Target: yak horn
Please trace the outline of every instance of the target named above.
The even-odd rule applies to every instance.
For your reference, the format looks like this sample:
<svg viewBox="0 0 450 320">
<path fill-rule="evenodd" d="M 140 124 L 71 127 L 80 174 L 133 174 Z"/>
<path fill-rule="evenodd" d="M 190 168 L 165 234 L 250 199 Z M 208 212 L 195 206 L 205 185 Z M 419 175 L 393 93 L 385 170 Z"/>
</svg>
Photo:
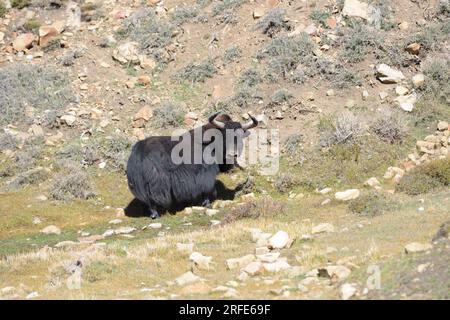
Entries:
<svg viewBox="0 0 450 320">
<path fill-rule="evenodd" d="M 220 112 L 219 112 L 214 115 L 210 117 L 209 122 L 216 126 L 216 127 L 220 129 L 224 129 L 225 128 L 225 124 L 222 122 L 215 119 Z"/>
<path fill-rule="evenodd" d="M 242 124 L 242 129 L 245 131 L 255 127 L 259 124 L 257 123 L 259 123 L 257 119 L 248 113 L 248 114 L 251 119 L 251 121 L 243 125 Z"/>
</svg>

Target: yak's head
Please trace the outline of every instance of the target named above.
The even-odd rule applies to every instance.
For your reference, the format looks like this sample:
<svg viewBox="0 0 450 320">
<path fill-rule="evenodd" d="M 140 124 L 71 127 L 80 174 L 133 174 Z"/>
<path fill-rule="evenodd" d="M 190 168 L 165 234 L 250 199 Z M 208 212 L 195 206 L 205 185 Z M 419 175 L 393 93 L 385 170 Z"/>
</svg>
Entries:
<svg viewBox="0 0 450 320">
<path fill-rule="evenodd" d="M 243 148 L 243 139 L 250 135 L 249 129 L 256 127 L 258 124 L 258 120 L 249 114 L 250 120 L 249 122 L 242 124 L 232 120 L 229 115 L 216 113 L 209 118 L 209 122 L 205 129 L 215 129 L 219 130 L 222 138 L 223 147 L 220 155 L 222 163 L 227 165 L 222 166 L 223 171 L 225 171 L 237 164 L 237 158 L 242 154 Z M 207 135 L 207 130 L 205 132 Z"/>
</svg>

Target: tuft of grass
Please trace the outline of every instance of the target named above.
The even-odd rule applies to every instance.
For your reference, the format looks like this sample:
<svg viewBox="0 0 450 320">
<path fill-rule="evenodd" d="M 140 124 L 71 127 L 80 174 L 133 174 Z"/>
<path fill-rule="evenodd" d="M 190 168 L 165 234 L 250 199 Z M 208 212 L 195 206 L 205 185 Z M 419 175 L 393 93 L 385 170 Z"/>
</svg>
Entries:
<svg viewBox="0 0 450 320">
<path fill-rule="evenodd" d="M 237 60 L 241 57 L 242 51 L 237 46 L 233 46 L 225 50 L 225 52 L 223 58 L 224 63 L 227 64 L 231 62 L 233 62 Z"/>
<path fill-rule="evenodd" d="M 258 93 L 255 87 L 251 87 L 247 86 L 243 85 L 245 86 L 240 86 L 236 89 L 235 94 L 231 97 L 227 103 L 238 108 L 244 108 L 248 106 L 254 102 L 260 99 L 261 99 L 261 97 Z"/>
<path fill-rule="evenodd" d="M 3 3 L 0 3 L 0 18 L 2 18 L 6 15 L 7 11 L 8 11 Z"/>
<path fill-rule="evenodd" d="M 342 51 L 340 55 L 341 59 L 347 62 L 354 63 L 358 62 L 363 61 L 368 54 L 378 51 L 382 47 L 384 39 L 380 35 L 377 31 L 372 28 L 366 26 L 361 24 L 357 24 L 353 29 L 343 34 L 342 41 Z"/>
<path fill-rule="evenodd" d="M 446 0 L 440 0 L 438 4 L 436 9 L 436 13 L 439 17 L 448 18 L 450 17 L 450 1 Z"/>
<path fill-rule="evenodd" d="M 163 128 L 180 126 L 183 122 L 183 118 L 184 116 L 182 108 L 170 102 L 165 102 L 159 107 L 154 110 L 153 115 L 152 121 L 156 128 Z"/>
<path fill-rule="evenodd" d="M 450 95 L 450 54 L 440 54 L 432 57 L 425 62 L 423 68 L 423 73 L 427 78 L 423 90 L 428 94 L 444 102 L 448 103 Z"/>
<path fill-rule="evenodd" d="M 254 87 L 263 81 L 262 77 L 258 71 L 254 69 L 247 69 L 241 73 L 238 79 L 238 84 L 242 86 L 249 87 Z"/>
<path fill-rule="evenodd" d="M 60 58 L 60 61 L 63 66 L 72 66 L 74 63 L 75 59 L 77 59 L 83 56 L 85 51 L 85 49 L 80 47 L 79 48 L 75 48 L 69 51 Z"/>
<path fill-rule="evenodd" d="M 242 5 L 242 4 L 246 2 L 246 0 L 220 0 L 222 1 L 218 1 L 213 7 L 212 10 L 212 14 L 213 16 L 217 16 L 221 14 L 225 11 L 230 11 L 235 9 Z"/>
<path fill-rule="evenodd" d="M 381 139 L 390 143 L 399 143 L 403 142 L 408 135 L 408 124 L 403 115 L 396 111 L 386 110 L 382 110 L 376 119 L 374 119 L 370 125 L 371 130 Z"/>
<path fill-rule="evenodd" d="M 416 195 L 426 193 L 438 188 L 448 187 L 450 184 L 450 158 L 446 157 L 445 159 L 434 160 L 416 167 L 405 175 L 397 186 L 396 191 L 404 192 L 410 195 Z"/>
<path fill-rule="evenodd" d="M 118 38 L 126 38 L 139 44 L 140 49 L 153 57 L 160 62 L 165 62 L 165 53 L 164 48 L 170 43 L 173 32 L 173 25 L 160 19 L 152 9 L 145 8 L 137 11 L 128 18 L 124 20 L 122 27 L 117 33 Z"/>
<path fill-rule="evenodd" d="M 11 0 L 11 7 L 19 9 L 22 9 L 30 5 L 31 3 L 31 1 L 29 0 Z"/>
<path fill-rule="evenodd" d="M 70 81 L 66 74 L 51 66 L 35 65 L 13 64 L 0 68 L 0 99 L 0 124 L 6 124 L 25 120 L 25 107 L 32 106 L 42 113 L 45 110 L 60 110 L 66 107 L 69 103 L 77 101 L 70 88 Z"/>
<path fill-rule="evenodd" d="M 17 147 L 19 142 L 17 138 L 11 134 L 7 133 L 4 133 L 0 134 L 0 151 L 7 150 L 13 150 Z"/>
<path fill-rule="evenodd" d="M 177 6 L 174 11 L 172 15 L 172 19 L 173 23 L 179 26 L 187 22 L 192 21 L 200 14 L 200 8 L 196 5 L 192 6 Z"/>
<path fill-rule="evenodd" d="M 326 22 L 327 20 L 332 14 L 329 10 L 325 9 L 326 10 L 315 9 L 311 12 L 310 17 L 311 19 L 316 22 L 323 27 L 326 28 L 328 27 Z"/>
<path fill-rule="evenodd" d="M 13 180 L 8 183 L 7 188 L 9 190 L 17 190 L 22 188 L 28 185 L 38 184 L 43 182 L 47 179 L 49 175 L 47 170 L 41 167 L 38 167 L 19 173 Z"/>
<path fill-rule="evenodd" d="M 356 117 L 353 113 L 349 112 L 343 112 L 339 114 L 330 118 L 325 118 L 321 119 L 320 127 L 321 133 L 320 144 L 325 147 L 354 141 L 357 138 L 362 135 L 363 131 L 361 124 L 361 120 Z"/>
<path fill-rule="evenodd" d="M 301 150 L 301 146 L 303 142 L 303 135 L 300 133 L 296 133 L 291 135 L 286 139 L 286 140 L 283 145 L 283 150 L 288 154 L 286 155 L 293 156 L 298 155 L 299 151 Z"/>
<path fill-rule="evenodd" d="M 289 79 L 295 82 L 296 76 L 295 72 L 299 64 L 306 62 L 306 60 L 312 56 L 315 46 L 306 33 L 301 33 L 303 34 L 293 37 L 281 36 L 273 39 L 268 45 L 258 52 L 257 58 L 261 60 L 266 58 L 267 62 L 267 69 L 266 76 L 270 79 L 274 81 L 281 79 Z"/>
<path fill-rule="evenodd" d="M 280 8 L 275 8 L 270 11 L 261 18 L 257 22 L 255 27 L 263 33 L 271 37 L 282 30 L 289 30 L 290 28 L 285 17 L 285 11 Z"/>
<path fill-rule="evenodd" d="M 280 193 L 287 193 L 291 188 L 297 184 L 297 182 L 295 176 L 289 173 L 283 173 L 276 176 L 273 183 L 274 188 Z"/>
<path fill-rule="evenodd" d="M 215 74 L 217 73 L 217 69 L 214 64 L 210 59 L 201 63 L 190 63 L 186 66 L 177 72 L 176 76 L 174 77 L 180 81 L 189 81 L 193 83 L 198 82 L 204 82 L 207 78 L 211 78 Z"/>
<path fill-rule="evenodd" d="M 286 212 L 286 207 L 285 203 L 273 199 L 269 197 L 265 197 L 265 198 L 243 203 L 234 208 L 233 208 L 226 213 L 222 222 L 224 224 L 232 223 L 232 222 L 243 219 L 256 219 L 262 217 L 270 217 L 276 215 L 282 215 Z"/>
<path fill-rule="evenodd" d="M 53 185 L 51 186 L 50 193 L 51 197 L 56 200 L 66 201 L 70 201 L 76 199 L 82 199 L 86 200 L 95 196 L 90 182 L 87 173 L 80 169 L 76 170 L 74 168 L 69 172 L 63 172 L 59 174 L 55 177 Z"/>
<path fill-rule="evenodd" d="M 350 201 L 348 205 L 349 210 L 353 213 L 361 215 L 370 217 L 377 216 L 386 212 L 393 209 L 393 202 L 389 201 L 386 195 L 380 192 L 374 191 L 368 191 L 370 192 L 364 193 L 357 198 Z"/>
<path fill-rule="evenodd" d="M 285 103 L 289 101 L 293 96 L 288 90 L 283 88 L 276 91 L 275 91 L 271 97 L 271 99 L 272 103 L 279 104 Z"/>
<path fill-rule="evenodd" d="M 36 32 L 40 27 L 42 25 L 40 21 L 37 19 L 30 19 L 26 21 L 23 26 L 25 30 L 30 31 Z"/>
<path fill-rule="evenodd" d="M 407 38 L 403 45 L 404 48 L 409 44 L 416 42 L 421 44 L 422 50 L 429 51 L 438 51 L 443 45 L 450 35 L 450 20 L 446 20 L 442 22 L 433 23 L 421 29 L 416 33 Z"/>
<path fill-rule="evenodd" d="M 376 17 L 371 23 L 378 29 L 382 29 L 383 30 L 388 31 L 394 28 L 396 24 L 395 23 L 395 18 L 392 7 L 390 5 L 390 1 L 384 0 L 369 0 L 369 4 L 373 6 L 375 11 L 371 14 Z"/>
</svg>

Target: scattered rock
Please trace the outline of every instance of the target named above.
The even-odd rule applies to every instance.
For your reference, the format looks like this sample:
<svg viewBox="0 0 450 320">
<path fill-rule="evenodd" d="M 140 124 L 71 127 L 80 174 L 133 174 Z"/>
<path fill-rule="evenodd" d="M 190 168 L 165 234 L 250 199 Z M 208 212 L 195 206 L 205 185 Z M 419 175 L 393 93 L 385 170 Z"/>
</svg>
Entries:
<svg viewBox="0 0 450 320">
<path fill-rule="evenodd" d="M 279 231 L 269 239 L 269 248 L 274 249 L 281 249 L 285 247 L 289 242 L 289 236 L 286 232 L 282 231 Z"/>
<path fill-rule="evenodd" d="M 417 99 L 417 94 L 414 92 L 408 95 L 400 96 L 399 96 L 393 100 L 400 106 L 401 109 L 405 111 L 410 112 L 414 109 L 414 104 L 416 103 Z"/>
<path fill-rule="evenodd" d="M 149 228 L 154 229 L 158 229 L 162 228 L 162 224 L 160 223 L 152 223 L 148 225 Z"/>
<path fill-rule="evenodd" d="M 114 230 L 110 229 L 108 230 L 106 230 L 103 234 L 102 236 L 104 237 L 108 237 L 114 235 L 115 231 L 114 233 Z"/>
<path fill-rule="evenodd" d="M 285 260 L 287 259 L 280 259 L 276 261 L 271 263 L 263 263 L 263 267 L 265 271 L 270 272 L 276 273 L 281 271 L 290 269 L 291 267 L 287 261 Z"/>
<path fill-rule="evenodd" d="M 254 19 L 258 19 L 264 16 L 265 14 L 265 9 L 261 7 L 257 8 L 253 11 L 253 17 Z"/>
<path fill-rule="evenodd" d="M 397 86 L 395 90 L 397 95 L 402 96 L 403 96 L 409 93 L 409 89 L 403 86 Z"/>
<path fill-rule="evenodd" d="M 372 177 L 365 181 L 364 185 L 368 186 L 372 188 L 379 189 L 381 189 L 381 185 L 377 178 L 376 177 Z"/>
<path fill-rule="evenodd" d="M 340 192 L 336 192 L 335 194 L 335 198 L 338 200 L 343 201 L 347 201 L 355 199 L 359 197 L 360 195 L 360 191 L 357 189 L 350 189 Z"/>
<path fill-rule="evenodd" d="M 379 96 L 381 100 L 385 100 L 388 96 L 388 93 L 383 91 L 381 91 L 380 93 L 379 91 Z"/>
<path fill-rule="evenodd" d="M 417 55 L 420 53 L 421 45 L 422 44 L 416 43 L 411 43 L 406 47 L 406 51 L 412 54 Z"/>
<path fill-rule="evenodd" d="M 228 259 L 226 261 L 226 265 L 229 270 L 233 270 L 236 269 L 241 268 L 249 264 L 255 260 L 255 256 L 251 254 L 238 258 L 234 258 Z"/>
<path fill-rule="evenodd" d="M 36 291 L 29 293 L 26 297 L 27 300 L 32 299 L 39 297 L 39 296 L 38 292 L 34 292 Z"/>
<path fill-rule="evenodd" d="M 61 116 L 61 120 L 69 126 L 73 126 L 76 121 L 76 116 L 69 114 Z"/>
<path fill-rule="evenodd" d="M 262 263 L 258 261 L 253 261 L 255 262 L 251 262 L 245 266 L 245 267 L 241 270 L 252 276 L 259 274 L 263 271 L 263 265 Z"/>
<path fill-rule="evenodd" d="M 449 123 L 446 121 L 439 121 L 437 127 L 439 131 L 442 131 L 449 130 Z"/>
<path fill-rule="evenodd" d="M 351 270 L 344 266 L 338 265 L 336 266 L 327 266 L 323 268 L 318 269 L 318 272 L 319 276 L 328 278 L 333 279 L 341 280 L 346 278 L 351 274 Z"/>
<path fill-rule="evenodd" d="M 388 84 L 397 83 L 404 79 L 405 79 L 405 77 L 401 71 L 394 69 L 389 66 L 385 64 L 381 64 L 377 66 L 376 71 L 377 78 L 383 83 Z"/>
<path fill-rule="evenodd" d="M 190 271 L 183 274 L 177 278 L 175 279 L 175 283 L 181 286 L 183 285 L 190 284 L 198 282 L 202 280 L 201 278 Z"/>
<path fill-rule="evenodd" d="M 117 234 L 128 234 L 133 232 L 136 231 L 136 228 L 132 227 L 121 227 L 119 228 L 114 230 L 114 233 Z"/>
<path fill-rule="evenodd" d="M 357 290 L 354 284 L 352 284 L 346 283 L 342 285 L 340 291 L 341 297 L 343 300 L 347 300 L 354 296 L 356 294 Z"/>
<path fill-rule="evenodd" d="M 430 250 L 432 247 L 432 245 L 427 243 L 423 243 L 414 242 L 407 244 L 405 247 L 405 253 L 415 253 Z"/>
<path fill-rule="evenodd" d="M 418 88 L 424 85 L 425 81 L 425 76 L 422 74 L 417 74 L 412 77 L 412 82 L 415 88 Z"/>
<path fill-rule="evenodd" d="M 342 10 L 342 15 L 344 16 L 357 17 L 367 20 L 368 18 L 369 6 L 367 3 L 358 1 L 359 0 L 345 0 L 343 9 Z"/>
<path fill-rule="evenodd" d="M 44 47 L 48 46 L 48 44 L 60 34 L 60 33 L 56 27 L 49 25 L 45 26 L 41 26 L 38 33 L 39 35 L 39 46 Z"/>
<path fill-rule="evenodd" d="M 53 234 L 60 235 L 61 233 L 61 229 L 54 225 L 50 225 L 41 230 L 41 233 L 49 235 Z"/>
<path fill-rule="evenodd" d="M 194 262 L 196 266 L 200 269 L 204 270 L 208 270 L 210 269 L 210 265 L 212 262 L 212 257 L 208 256 L 204 256 L 200 253 L 198 252 L 194 252 L 190 255 L 189 259 Z"/>
<path fill-rule="evenodd" d="M 332 224 L 328 223 L 322 223 L 313 227 L 311 233 L 314 234 L 325 233 L 334 232 L 334 227 Z"/>
<path fill-rule="evenodd" d="M 120 45 L 113 52 L 113 58 L 123 64 L 133 63 L 140 63 L 139 59 L 138 48 L 137 50 L 138 44 L 135 42 L 128 42 Z"/>
<path fill-rule="evenodd" d="M 111 220 L 107 223 L 112 224 L 118 224 L 122 223 L 122 220 L 120 219 L 115 219 Z"/>
<path fill-rule="evenodd" d="M 14 40 L 12 45 L 13 45 L 14 50 L 19 51 L 23 51 L 27 49 L 31 48 L 32 44 L 35 39 L 35 36 L 31 33 L 26 33 L 20 35 Z"/>
<path fill-rule="evenodd" d="M 211 217 L 214 216 L 220 212 L 219 210 L 215 209 L 206 209 L 205 213 L 206 215 Z"/>
<path fill-rule="evenodd" d="M 272 253 L 267 253 L 259 255 L 256 256 L 258 260 L 262 261 L 260 262 L 270 263 L 274 262 L 279 258 L 280 254 L 279 252 L 270 252 Z"/>
</svg>

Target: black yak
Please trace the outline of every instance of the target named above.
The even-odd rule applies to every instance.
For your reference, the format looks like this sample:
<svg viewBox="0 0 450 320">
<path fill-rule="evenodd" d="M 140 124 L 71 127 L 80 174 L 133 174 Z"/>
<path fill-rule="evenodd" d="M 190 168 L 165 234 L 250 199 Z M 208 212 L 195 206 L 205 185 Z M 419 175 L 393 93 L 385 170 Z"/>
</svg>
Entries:
<svg viewBox="0 0 450 320">
<path fill-rule="evenodd" d="M 190 142 L 189 155 L 184 154 L 185 149 L 179 154 L 184 159 L 181 163 L 173 159 L 174 150 L 180 146 L 178 141 L 174 141 L 171 136 L 157 136 L 149 137 L 136 143 L 133 147 L 127 166 L 127 175 L 129 188 L 135 197 L 146 206 L 145 210 L 151 218 L 158 218 L 162 212 L 180 210 L 187 206 L 194 205 L 209 206 L 211 201 L 215 199 L 217 194 L 215 186 L 217 173 L 228 171 L 237 165 L 237 158 L 242 152 L 242 140 L 250 134 L 248 130 L 257 126 L 258 122 L 252 115 L 250 121 L 245 124 L 233 121 L 228 115 L 217 113 L 209 118 L 209 122 L 201 127 L 189 131 L 178 138 L 184 138 Z M 217 140 L 221 141 L 220 147 L 214 149 L 209 160 L 203 157 L 204 151 L 213 144 L 217 146 Z M 197 139 L 197 132 L 201 132 L 200 139 Z"/>
</svg>

